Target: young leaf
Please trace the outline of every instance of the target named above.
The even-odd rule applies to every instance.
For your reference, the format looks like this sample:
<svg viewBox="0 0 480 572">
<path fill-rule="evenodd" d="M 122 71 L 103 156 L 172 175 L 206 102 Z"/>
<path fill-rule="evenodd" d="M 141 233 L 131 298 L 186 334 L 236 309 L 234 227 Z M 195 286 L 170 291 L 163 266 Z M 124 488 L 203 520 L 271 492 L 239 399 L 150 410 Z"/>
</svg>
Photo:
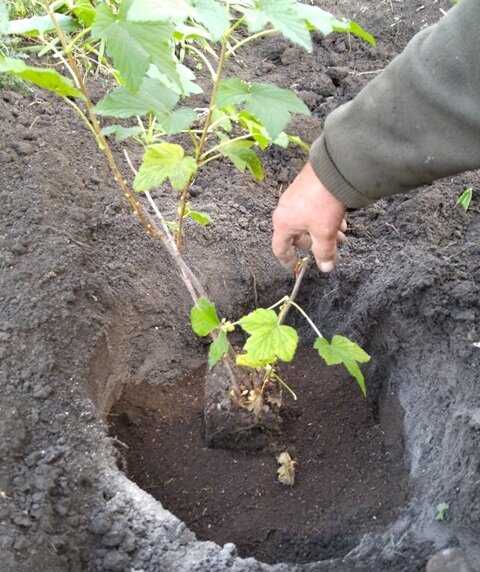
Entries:
<svg viewBox="0 0 480 572">
<path fill-rule="evenodd" d="M 372 46 L 376 46 L 377 42 L 373 36 L 368 32 L 361 27 L 358 23 L 351 20 L 347 20 L 339 23 L 341 24 L 334 23 L 334 30 L 337 32 L 342 32 L 344 31 L 349 32 L 354 36 L 363 40 Z M 342 24 L 347 24 L 347 29 L 345 30 L 342 28 Z"/>
<path fill-rule="evenodd" d="M 197 116 L 196 112 L 192 109 L 188 108 L 180 108 L 168 114 L 162 119 L 162 116 L 159 117 L 159 127 L 168 135 L 174 135 L 190 128 L 193 122 L 196 120 Z"/>
<path fill-rule="evenodd" d="M 473 188 L 469 188 L 465 189 L 462 194 L 458 197 L 456 204 L 461 206 L 465 209 L 463 210 L 467 211 L 470 205 L 472 199 L 473 193 Z"/>
<path fill-rule="evenodd" d="M 289 326 L 278 324 L 278 315 L 272 310 L 262 309 L 258 309 L 242 318 L 239 322 L 240 326 L 250 335 L 244 347 L 249 359 L 255 361 L 266 361 L 271 364 L 276 358 L 286 362 L 290 362 L 294 356 L 298 342 L 298 335 L 295 329 Z"/>
<path fill-rule="evenodd" d="M 8 34 L 19 35 L 24 34 L 33 35 L 44 34 L 48 32 L 53 31 L 55 27 L 50 16 L 33 16 L 33 17 L 16 20 L 10 20 L 7 31 Z M 77 30 L 77 25 L 74 19 L 70 16 L 56 13 L 55 18 L 61 29 L 67 32 L 71 32 Z"/>
<path fill-rule="evenodd" d="M 25 64 L 23 60 L 4 57 L 0 56 L 0 73 L 9 73 L 49 91 L 61 96 L 70 97 L 75 97 L 83 99 L 83 95 L 73 84 L 69 79 L 63 76 L 53 69 L 32 67 Z"/>
<path fill-rule="evenodd" d="M 142 164 L 134 180 L 134 189 L 137 191 L 146 191 L 159 186 L 167 179 L 169 179 L 174 189 L 180 190 L 185 186 L 196 171 L 197 167 L 194 157 L 185 156 L 184 150 L 180 145 L 168 143 L 151 144 L 145 152 Z"/>
<path fill-rule="evenodd" d="M 117 142 L 122 142 L 131 137 L 138 135 L 143 132 L 142 128 L 140 126 L 126 127 L 119 125 L 111 125 L 103 128 L 102 131 L 103 135 L 107 136 L 114 135 Z"/>
<path fill-rule="evenodd" d="M 157 65 L 158 69 L 173 81 L 178 82 L 177 63 L 172 51 L 171 40 L 174 29 L 170 22 L 130 21 L 126 19 L 126 12 L 131 2 L 124 0 L 118 14 L 114 14 L 106 4 L 99 4 L 96 10 L 96 15 L 92 31 L 92 36 L 106 41 L 107 53 L 112 57 L 114 65 L 121 75 L 128 89 L 134 92 L 138 90 L 151 64 Z"/>
<path fill-rule="evenodd" d="M 189 210 L 187 216 L 194 221 L 202 226 L 208 226 L 212 221 L 211 217 L 206 213 L 194 210 Z"/>
<path fill-rule="evenodd" d="M 271 139 L 276 139 L 287 126 L 291 118 L 291 113 L 299 113 L 310 116 L 310 111 L 303 101 L 291 90 L 280 88 L 272 84 L 260 83 L 250 84 L 238 79 L 231 79 L 220 82 L 217 98 L 217 106 L 222 107 L 230 105 L 241 105 L 262 123 Z"/>
<path fill-rule="evenodd" d="M 219 41 L 229 26 L 229 13 L 226 7 L 215 0 L 192 0 L 192 3 L 195 9 L 193 14 L 193 18 L 205 26 L 210 33 L 212 40 Z"/>
<path fill-rule="evenodd" d="M 370 360 L 370 356 L 356 343 L 343 336 L 335 335 L 329 344 L 327 339 L 318 337 L 315 342 L 314 347 L 325 361 L 327 365 L 334 365 L 343 364 L 346 369 L 356 380 L 364 396 L 366 396 L 366 389 L 364 377 L 357 363 L 365 363 Z"/>
<path fill-rule="evenodd" d="M 202 297 L 198 301 L 196 305 L 191 310 L 190 317 L 192 329 L 198 336 L 203 337 L 208 335 L 220 326 L 221 323 L 217 313 L 215 305 L 206 298 Z"/>
<path fill-rule="evenodd" d="M 157 79 L 147 78 L 144 79 L 138 92 L 134 95 L 127 89 L 123 87 L 117 88 L 105 96 L 95 107 L 95 111 L 101 115 L 120 118 L 127 118 L 138 115 L 142 116 L 151 113 L 155 114 L 160 121 L 165 121 L 179 99 L 178 95 L 166 87 Z"/>
<path fill-rule="evenodd" d="M 449 507 L 449 503 L 444 502 L 437 504 L 436 509 L 435 520 L 441 522 L 446 520 L 448 516 Z"/>
<path fill-rule="evenodd" d="M 229 343 L 227 338 L 227 334 L 221 330 L 218 336 L 210 345 L 208 359 L 208 364 L 210 369 L 215 365 L 228 353 L 229 349 Z"/>
<path fill-rule="evenodd" d="M 260 159 L 251 147 L 254 145 L 254 141 L 244 140 L 239 141 L 234 141 L 220 148 L 220 152 L 225 156 L 229 158 L 240 171 L 244 172 L 247 168 L 249 171 L 256 180 L 260 181 L 264 179 L 264 170 Z"/>
<path fill-rule="evenodd" d="M 255 3 L 255 8 L 246 11 L 246 18 L 250 31 L 257 32 L 263 29 L 269 23 L 280 32 L 288 39 L 309 51 L 312 51 L 312 41 L 304 19 L 301 16 L 298 9 L 299 3 L 295 0 L 257 0 Z"/>
<path fill-rule="evenodd" d="M 86 27 L 90 27 L 93 23 L 95 19 L 96 12 L 90 0 L 76 0 L 73 10 L 73 13 L 78 20 L 82 25 Z"/>
</svg>

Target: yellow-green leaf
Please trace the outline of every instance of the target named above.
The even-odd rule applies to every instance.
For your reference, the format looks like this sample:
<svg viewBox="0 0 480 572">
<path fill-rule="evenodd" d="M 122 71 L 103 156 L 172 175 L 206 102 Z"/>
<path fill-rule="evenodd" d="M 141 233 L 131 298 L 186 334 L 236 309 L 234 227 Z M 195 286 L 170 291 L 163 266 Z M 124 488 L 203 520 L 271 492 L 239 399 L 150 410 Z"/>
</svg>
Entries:
<svg viewBox="0 0 480 572">
<path fill-rule="evenodd" d="M 197 165 L 194 158 L 190 156 L 185 156 L 184 150 L 179 144 L 163 143 L 150 145 L 145 152 L 142 164 L 134 180 L 134 189 L 137 191 L 146 191 L 159 186 L 166 180 L 170 180 L 173 188 L 179 190 L 185 187 L 197 169 Z"/>
</svg>

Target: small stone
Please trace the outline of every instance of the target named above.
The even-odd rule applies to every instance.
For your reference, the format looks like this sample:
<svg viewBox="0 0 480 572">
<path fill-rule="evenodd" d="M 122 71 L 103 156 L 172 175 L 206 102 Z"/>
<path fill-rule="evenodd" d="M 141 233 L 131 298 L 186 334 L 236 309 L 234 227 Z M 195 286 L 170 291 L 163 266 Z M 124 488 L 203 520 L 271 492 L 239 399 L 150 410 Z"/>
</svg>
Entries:
<svg viewBox="0 0 480 572">
<path fill-rule="evenodd" d="M 23 156 L 27 156 L 33 154 L 34 150 L 34 146 L 31 144 L 27 142 L 23 141 L 17 141 L 12 144 L 12 148 L 16 151 L 18 155 Z"/>
<path fill-rule="evenodd" d="M 95 517 L 90 523 L 89 530 L 95 534 L 101 535 L 107 533 L 112 527 L 112 523 L 111 519 L 107 516 L 102 514 Z"/>
<path fill-rule="evenodd" d="M 349 75 L 350 69 L 347 67 L 331 67 L 326 70 L 326 74 L 332 79 L 334 83 L 338 85 L 344 79 Z"/>
<path fill-rule="evenodd" d="M 47 398 L 51 395 L 52 391 L 52 387 L 46 386 L 37 385 L 34 387 L 33 394 L 33 398 L 42 400 Z"/>
<path fill-rule="evenodd" d="M 320 95 L 325 97 L 332 96 L 336 94 L 336 88 L 330 77 L 327 74 L 321 73 L 315 77 L 314 81 L 311 83 L 310 90 Z"/>
<path fill-rule="evenodd" d="M 462 550 L 455 548 L 456 549 L 450 548 L 441 551 L 434 555 L 429 561 L 426 568 L 426 572 L 473 572 L 473 570 L 468 563 Z"/>
<path fill-rule="evenodd" d="M 286 48 L 282 54 L 280 59 L 281 59 L 282 64 L 286 65 L 290 65 L 298 62 L 302 55 L 302 50 L 299 48 L 291 46 Z"/>
<path fill-rule="evenodd" d="M 128 565 L 129 559 L 127 555 L 117 550 L 113 550 L 106 553 L 106 554 L 103 560 L 103 565 L 105 570 L 111 570 L 115 572 L 122 572 L 126 567 Z"/>
</svg>

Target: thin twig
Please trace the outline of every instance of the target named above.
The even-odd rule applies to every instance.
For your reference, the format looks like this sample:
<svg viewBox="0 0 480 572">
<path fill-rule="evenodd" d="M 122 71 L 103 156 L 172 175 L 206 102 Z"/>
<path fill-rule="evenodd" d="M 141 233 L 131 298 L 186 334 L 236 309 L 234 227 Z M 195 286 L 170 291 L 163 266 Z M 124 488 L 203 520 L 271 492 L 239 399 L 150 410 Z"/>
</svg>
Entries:
<svg viewBox="0 0 480 572">
<path fill-rule="evenodd" d="M 294 286 L 290 295 L 284 305 L 280 311 L 278 318 L 278 325 L 282 324 L 285 320 L 287 315 L 297 296 L 302 282 L 309 265 L 310 265 L 311 259 L 309 256 L 303 259 L 302 259 L 300 268 L 297 272 L 296 279 Z"/>
</svg>

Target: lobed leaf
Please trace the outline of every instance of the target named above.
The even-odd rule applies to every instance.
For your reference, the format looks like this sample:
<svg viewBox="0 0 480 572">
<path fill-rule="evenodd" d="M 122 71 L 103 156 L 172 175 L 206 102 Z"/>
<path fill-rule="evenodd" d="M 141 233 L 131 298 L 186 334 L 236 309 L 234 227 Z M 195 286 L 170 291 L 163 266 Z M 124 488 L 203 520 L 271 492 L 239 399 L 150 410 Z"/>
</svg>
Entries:
<svg viewBox="0 0 480 572">
<path fill-rule="evenodd" d="M 143 81 L 139 90 L 136 94 L 132 94 L 129 90 L 123 87 L 117 88 L 105 96 L 95 107 L 95 111 L 101 115 L 120 118 L 127 118 L 138 115 L 142 116 L 151 113 L 155 114 L 160 121 L 164 121 L 177 103 L 179 99 L 178 95 L 166 87 L 157 79 L 147 77 Z"/>
<path fill-rule="evenodd" d="M 242 318 L 239 322 L 240 326 L 250 335 L 244 347 L 249 360 L 271 363 L 277 358 L 288 363 L 293 359 L 298 343 L 298 335 L 295 329 L 289 326 L 281 325 L 278 324 L 278 315 L 272 310 L 262 309 L 258 309 Z"/>
<path fill-rule="evenodd" d="M 171 43 L 174 27 L 170 22 L 162 21 L 131 21 L 127 19 L 127 12 L 132 2 L 128 0 L 123 0 L 117 15 L 105 4 L 99 4 L 96 10 L 96 15 L 92 30 L 92 36 L 105 41 L 108 55 L 112 58 L 115 67 L 119 72 L 128 89 L 134 93 L 140 88 L 143 79 L 152 63 L 172 81 L 178 82 L 177 62 L 174 56 Z"/>
<path fill-rule="evenodd" d="M 317 338 L 313 347 L 317 350 L 328 366 L 343 364 L 347 370 L 356 380 L 364 396 L 366 396 L 366 389 L 364 377 L 358 363 L 365 363 L 370 361 L 370 356 L 356 343 L 343 336 L 335 335 L 330 342 L 325 338 Z"/>
<path fill-rule="evenodd" d="M 208 335 L 219 327 L 221 323 L 217 313 L 215 305 L 206 298 L 202 297 L 198 301 L 196 305 L 191 310 L 190 317 L 192 329 L 198 336 L 203 337 Z"/>
<path fill-rule="evenodd" d="M 232 161 L 236 168 L 242 172 L 247 168 L 254 178 L 259 181 L 263 180 L 265 175 L 261 160 L 252 148 L 254 145 L 254 141 L 244 140 L 234 141 L 220 148 L 221 153 Z"/>
<path fill-rule="evenodd" d="M 84 99 L 83 95 L 73 84 L 69 79 L 63 76 L 53 69 L 28 66 L 23 60 L 16 59 L 0 56 L 0 73 L 8 73 L 56 94 L 60 96 Z"/>
<path fill-rule="evenodd" d="M 223 5 L 215 0 L 192 0 L 192 4 L 194 8 L 193 18 L 205 26 L 205 27 L 210 33 L 212 40 L 216 41 L 220 40 L 225 32 L 228 28 L 230 23 L 230 18 L 228 10 L 225 5 Z"/>
<path fill-rule="evenodd" d="M 228 353 L 230 345 L 228 341 L 226 332 L 220 330 L 218 337 L 210 344 L 208 357 L 208 361 L 209 369 L 213 367 Z"/>
<path fill-rule="evenodd" d="M 8 24 L 7 31 L 4 33 L 15 35 L 34 35 L 43 34 L 55 30 L 55 26 L 50 16 L 33 16 L 33 17 L 15 20 L 11 20 Z M 77 30 L 77 25 L 75 21 L 72 17 L 63 14 L 55 13 L 56 20 L 61 29 L 67 32 L 71 32 Z"/>
<path fill-rule="evenodd" d="M 307 28 L 305 20 L 301 15 L 299 11 L 300 4 L 295 0 L 256 0 L 254 8 L 245 10 L 247 24 L 251 32 L 257 32 L 263 29 L 270 23 L 273 27 L 284 35 L 288 39 L 309 51 L 312 51 L 312 43 L 309 31 Z"/>
<path fill-rule="evenodd" d="M 185 156 L 184 150 L 179 144 L 164 143 L 154 144 L 147 147 L 144 155 L 142 164 L 134 180 L 134 189 L 137 191 L 146 191 L 159 186 L 166 180 L 169 179 L 173 188 L 179 190 L 185 187 L 197 169 L 197 165 L 194 158 L 189 156 Z"/>
<path fill-rule="evenodd" d="M 265 83 L 248 83 L 238 79 L 229 79 L 221 82 L 219 88 L 216 104 L 221 108 L 230 105 L 241 105 L 257 119 L 267 131 L 271 139 L 276 139 L 287 126 L 291 118 L 291 113 L 299 113 L 310 116 L 310 111 L 305 104 L 293 91 Z"/>
</svg>

